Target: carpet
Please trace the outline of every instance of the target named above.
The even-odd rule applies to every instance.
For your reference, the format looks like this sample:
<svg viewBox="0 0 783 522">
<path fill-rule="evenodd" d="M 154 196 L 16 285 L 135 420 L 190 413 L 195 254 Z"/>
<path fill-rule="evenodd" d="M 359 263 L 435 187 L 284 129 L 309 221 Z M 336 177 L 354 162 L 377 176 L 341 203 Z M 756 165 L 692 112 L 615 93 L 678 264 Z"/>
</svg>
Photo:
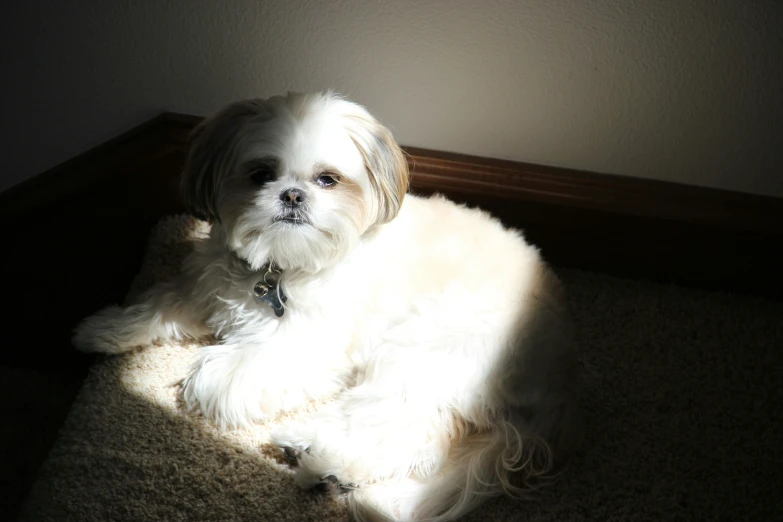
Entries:
<svg viewBox="0 0 783 522">
<path fill-rule="evenodd" d="M 584 385 L 585 444 L 558 481 L 529 502 L 495 498 L 463 520 L 475 522 L 510 521 L 774 520 L 783 514 L 783 499 L 780 494 L 783 432 L 783 302 L 615 278 L 573 270 L 559 269 L 578 328 Z M 348 520 L 343 502 L 298 489 L 278 450 L 266 445 L 271 424 L 222 433 L 200 418 L 183 412 L 176 386 L 199 347 L 195 344 L 153 346 L 121 356 L 102 357 L 92 368 L 20 514 L 19 521 L 110 521 L 162 520 L 181 521 L 231 520 L 336 522 Z M 164 218 L 151 233 L 145 262 L 128 295 L 129 300 L 155 281 L 172 277 L 194 238 L 206 232 L 206 225 L 184 215 Z"/>
</svg>

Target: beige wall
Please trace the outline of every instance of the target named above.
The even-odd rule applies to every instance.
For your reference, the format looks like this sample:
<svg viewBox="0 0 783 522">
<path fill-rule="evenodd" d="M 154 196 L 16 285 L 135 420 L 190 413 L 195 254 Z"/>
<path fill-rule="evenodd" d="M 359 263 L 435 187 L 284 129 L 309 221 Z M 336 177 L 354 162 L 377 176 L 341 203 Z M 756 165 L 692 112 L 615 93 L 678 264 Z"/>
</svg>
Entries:
<svg viewBox="0 0 783 522">
<path fill-rule="evenodd" d="M 40 1 L 16 0 L 0 6 L 0 26 L 4 40 L 0 86 L 4 108 L 1 189 L 71 157 L 165 110 L 204 114 L 238 98 L 331 87 L 366 105 L 391 127 L 401 143 L 422 147 L 783 196 L 783 2 L 772 0 L 648 0 L 430 1 L 304 0 L 270 1 L 232 0 Z"/>
</svg>

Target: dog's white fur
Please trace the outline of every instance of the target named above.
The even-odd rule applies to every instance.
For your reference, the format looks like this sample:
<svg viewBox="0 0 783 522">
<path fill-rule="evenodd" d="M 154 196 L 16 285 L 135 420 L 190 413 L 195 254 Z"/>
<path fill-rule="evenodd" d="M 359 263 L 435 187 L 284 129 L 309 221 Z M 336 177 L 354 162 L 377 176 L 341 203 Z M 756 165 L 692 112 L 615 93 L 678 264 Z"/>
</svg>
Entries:
<svg viewBox="0 0 783 522">
<path fill-rule="evenodd" d="M 577 409 L 578 382 L 571 329 L 560 285 L 535 248 L 487 214 L 436 197 L 425 199 L 407 193 L 409 175 L 405 158 L 389 131 L 359 106 L 330 93 L 238 102 L 208 119 L 196 130 L 184 174 L 184 188 L 194 211 L 213 221 L 211 234 L 186 261 L 180 279 L 154 287 L 138 305 L 108 308 L 85 320 L 78 328 L 73 343 L 82 350 L 119 353 L 160 340 L 215 335 L 216 345 L 207 347 L 183 384 L 186 403 L 223 427 L 243 426 L 301 406 L 312 399 L 334 398 L 308 420 L 275 433 L 275 442 L 298 455 L 297 478 L 302 486 L 339 483 L 358 519 L 389 520 L 451 520 L 496 494 L 525 492 L 575 448 L 580 432 Z M 263 265 L 271 261 L 283 269 L 282 288 L 289 298 L 283 317 L 277 318 L 269 305 L 254 300 L 253 289 Z M 295 212 L 304 224 L 276 220 L 292 212 L 281 200 L 282 191 L 297 188 L 306 200 Z M 268 179 L 252 179 L 261 164 Z"/>
</svg>

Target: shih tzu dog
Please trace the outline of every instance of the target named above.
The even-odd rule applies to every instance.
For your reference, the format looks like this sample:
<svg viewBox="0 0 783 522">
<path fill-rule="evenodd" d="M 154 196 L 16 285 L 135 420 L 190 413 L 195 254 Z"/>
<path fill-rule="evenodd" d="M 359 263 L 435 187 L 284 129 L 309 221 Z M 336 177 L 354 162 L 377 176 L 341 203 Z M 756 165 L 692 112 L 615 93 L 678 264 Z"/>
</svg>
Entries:
<svg viewBox="0 0 783 522">
<path fill-rule="evenodd" d="M 363 108 L 331 93 L 308 95 L 298 94 L 233 103 L 195 129 L 183 176 L 184 192 L 193 212 L 213 223 L 209 237 L 187 258 L 179 278 L 152 288 L 139 303 L 125 308 L 109 307 L 80 323 L 73 344 L 83 350 L 118 354 L 160 340 L 214 336 L 216 345 L 205 347 L 182 385 L 186 403 L 222 427 L 245 426 L 303 406 L 310 401 L 330 399 L 306 421 L 283 428 L 272 437 L 294 464 L 299 484 L 344 495 L 358 520 L 453 520 L 493 495 L 523 495 L 551 474 L 579 442 L 578 383 L 572 333 L 560 283 L 535 248 L 491 216 L 438 196 L 426 199 L 408 193 L 409 173 L 405 157 L 389 131 Z"/>
</svg>

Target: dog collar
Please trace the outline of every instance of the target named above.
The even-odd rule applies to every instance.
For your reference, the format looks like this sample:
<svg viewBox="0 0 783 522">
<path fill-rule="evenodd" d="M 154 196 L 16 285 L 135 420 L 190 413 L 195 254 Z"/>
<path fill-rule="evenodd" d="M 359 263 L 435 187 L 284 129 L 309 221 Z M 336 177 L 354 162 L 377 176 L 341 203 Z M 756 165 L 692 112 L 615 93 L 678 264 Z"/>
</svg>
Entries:
<svg viewBox="0 0 783 522">
<path fill-rule="evenodd" d="M 257 301 L 268 303 L 272 308 L 275 314 L 278 318 L 283 316 L 285 311 L 284 303 L 288 300 L 280 284 L 282 271 L 275 267 L 271 262 L 262 267 L 264 274 L 262 278 L 254 284 L 253 291 L 254 296 Z"/>
</svg>

